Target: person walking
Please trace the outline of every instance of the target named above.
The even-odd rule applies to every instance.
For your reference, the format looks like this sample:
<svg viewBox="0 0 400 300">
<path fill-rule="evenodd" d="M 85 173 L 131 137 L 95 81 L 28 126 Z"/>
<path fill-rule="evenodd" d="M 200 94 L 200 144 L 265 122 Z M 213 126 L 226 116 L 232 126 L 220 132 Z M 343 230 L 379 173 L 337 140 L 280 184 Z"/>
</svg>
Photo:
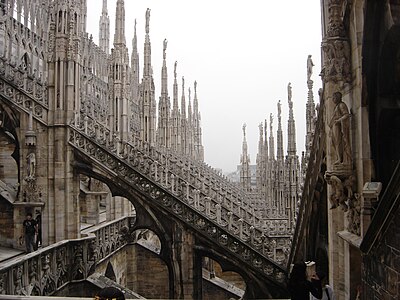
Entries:
<svg viewBox="0 0 400 300">
<path fill-rule="evenodd" d="M 292 270 L 290 274 L 288 285 L 288 289 L 290 293 L 292 300 L 309 300 L 310 293 L 318 299 L 322 299 L 322 291 L 321 282 L 316 274 L 311 274 L 310 278 L 311 281 L 307 280 L 307 274 L 306 269 L 307 267 L 305 262 L 298 262 L 293 265 Z"/>
<path fill-rule="evenodd" d="M 34 251 L 36 247 L 35 240 L 35 235 L 37 235 L 37 229 L 38 231 L 37 223 L 33 218 L 32 220 L 32 215 L 31 213 L 27 213 L 26 218 L 23 222 L 24 234 L 26 249 L 27 252 L 29 253 Z"/>
</svg>

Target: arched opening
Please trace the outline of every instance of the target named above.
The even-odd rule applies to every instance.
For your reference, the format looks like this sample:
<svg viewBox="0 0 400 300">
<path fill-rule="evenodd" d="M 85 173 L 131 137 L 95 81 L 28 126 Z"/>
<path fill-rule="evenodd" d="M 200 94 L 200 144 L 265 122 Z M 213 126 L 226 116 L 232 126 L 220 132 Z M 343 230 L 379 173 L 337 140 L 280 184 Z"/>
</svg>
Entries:
<svg viewBox="0 0 400 300">
<path fill-rule="evenodd" d="M 98 180 L 88 176 L 80 175 L 80 192 L 79 196 L 80 200 L 80 213 L 81 229 L 85 229 L 91 226 L 123 217 L 130 216 L 135 216 L 136 212 L 135 208 L 129 200 L 120 196 L 113 196 L 108 186 L 104 183 Z"/>
<path fill-rule="evenodd" d="M 203 279 L 203 285 L 202 289 L 203 293 L 203 299 L 240 299 L 244 295 L 246 288 L 246 284 L 244 280 L 240 274 L 236 272 L 232 271 L 224 271 L 222 267 L 219 263 L 212 259 L 208 257 L 203 257 L 203 267 L 202 271 Z"/>
</svg>

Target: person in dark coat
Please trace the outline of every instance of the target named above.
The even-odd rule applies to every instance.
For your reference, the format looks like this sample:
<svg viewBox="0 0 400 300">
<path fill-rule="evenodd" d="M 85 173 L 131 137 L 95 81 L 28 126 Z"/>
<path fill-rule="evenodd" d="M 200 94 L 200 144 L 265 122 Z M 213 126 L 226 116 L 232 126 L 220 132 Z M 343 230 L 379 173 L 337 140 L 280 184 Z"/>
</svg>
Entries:
<svg viewBox="0 0 400 300">
<path fill-rule="evenodd" d="M 322 299 L 322 289 L 321 282 L 316 274 L 311 274 L 311 282 L 307 278 L 306 266 L 305 262 L 298 262 L 293 265 L 292 270 L 290 274 L 288 285 L 288 289 L 290 293 L 292 300 L 309 300 L 311 294 L 318 299 Z"/>
<path fill-rule="evenodd" d="M 95 300 L 125 300 L 125 296 L 123 292 L 117 288 L 115 287 L 105 287 L 95 296 Z"/>
</svg>

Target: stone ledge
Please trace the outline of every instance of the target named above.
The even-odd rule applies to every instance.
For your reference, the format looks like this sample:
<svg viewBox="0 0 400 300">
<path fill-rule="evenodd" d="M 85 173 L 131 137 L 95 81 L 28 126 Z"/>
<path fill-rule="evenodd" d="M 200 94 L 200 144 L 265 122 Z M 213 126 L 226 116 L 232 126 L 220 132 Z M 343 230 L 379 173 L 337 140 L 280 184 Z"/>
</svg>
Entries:
<svg viewBox="0 0 400 300">
<path fill-rule="evenodd" d="M 362 237 L 349 232 L 345 230 L 343 231 L 337 232 L 337 235 L 345 241 L 359 249 L 363 238 Z"/>
</svg>

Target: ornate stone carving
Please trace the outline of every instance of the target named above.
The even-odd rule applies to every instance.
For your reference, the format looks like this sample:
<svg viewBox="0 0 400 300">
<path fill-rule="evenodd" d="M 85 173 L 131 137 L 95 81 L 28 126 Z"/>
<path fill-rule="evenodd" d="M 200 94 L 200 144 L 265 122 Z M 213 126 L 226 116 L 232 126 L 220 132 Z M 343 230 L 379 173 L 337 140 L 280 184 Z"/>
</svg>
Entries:
<svg viewBox="0 0 400 300">
<path fill-rule="evenodd" d="M 0 295 L 6 295 L 7 293 L 7 283 L 6 285 L 7 281 L 6 282 L 7 278 L 6 274 L 2 273 L 4 274 L 0 274 Z"/>
<path fill-rule="evenodd" d="M 349 43 L 343 22 L 343 7 L 346 3 L 341 0 L 330 0 L 328 4 L 328 13 L 329 21 L 325 39 L 322 43 L 322 48 L 324 52 L 324 64 L 322 72 L 322 79 L 326 82 L 330 81 L 337 82 L 350 82 L 351 80 L 350 48 Z"/>
</svg>

